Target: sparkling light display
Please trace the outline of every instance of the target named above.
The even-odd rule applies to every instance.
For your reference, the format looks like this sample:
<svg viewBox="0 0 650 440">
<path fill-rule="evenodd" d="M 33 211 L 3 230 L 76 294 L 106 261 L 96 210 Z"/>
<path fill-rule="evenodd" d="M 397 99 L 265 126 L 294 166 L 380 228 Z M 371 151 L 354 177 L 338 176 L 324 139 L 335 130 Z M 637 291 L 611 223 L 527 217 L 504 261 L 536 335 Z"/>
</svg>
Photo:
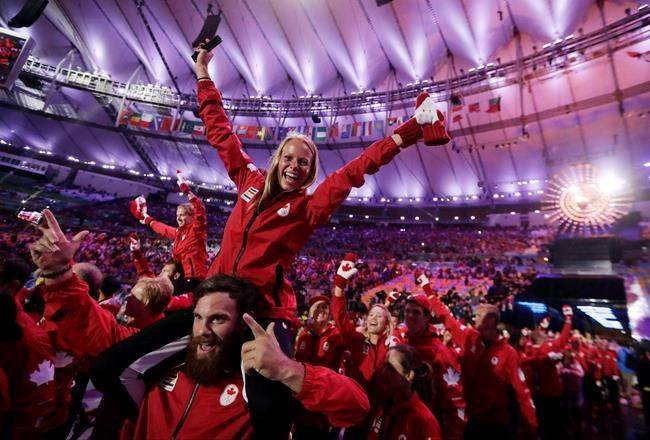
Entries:
<svg viewBox="0 0 650 440">
<path fill-rule="evenodd" d="M 600 174 L 596 168 L 589 164 L 578 164 L 565 170 L 551 179 L 543 201 L 543 209 L 548 215 L 549 220 L 561 230 L 570 234 L 581 235 L 589 235 L 604 232 L 617 220 L 629 212 L 632 202 L 632 198 L 623 180 L 619 178 Z"/>
</svg>

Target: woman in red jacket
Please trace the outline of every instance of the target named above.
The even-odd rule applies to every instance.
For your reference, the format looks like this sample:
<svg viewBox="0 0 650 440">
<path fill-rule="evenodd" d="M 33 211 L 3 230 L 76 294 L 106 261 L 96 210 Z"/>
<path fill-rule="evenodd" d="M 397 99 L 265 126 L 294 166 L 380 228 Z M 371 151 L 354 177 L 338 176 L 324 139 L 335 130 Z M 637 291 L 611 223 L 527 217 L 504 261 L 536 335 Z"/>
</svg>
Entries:
<svg viewBox="0 0 650 440">
<path fill-rule="evenodd" d="M 377 439 L 395 440 L 406 439 L 428 439 L 433 440 L 442 439 L 441 431 L 438 422 L 425 403 L 432 399 L 432 391 L 431 366 L 422 360 L 415 349 L 410 346 L 399 344 L 389 349 L 385 364 L 374 374 L 371 384 L 370 400 L 373 417 L 367 438 L 372 440 Z"/>
</svg>

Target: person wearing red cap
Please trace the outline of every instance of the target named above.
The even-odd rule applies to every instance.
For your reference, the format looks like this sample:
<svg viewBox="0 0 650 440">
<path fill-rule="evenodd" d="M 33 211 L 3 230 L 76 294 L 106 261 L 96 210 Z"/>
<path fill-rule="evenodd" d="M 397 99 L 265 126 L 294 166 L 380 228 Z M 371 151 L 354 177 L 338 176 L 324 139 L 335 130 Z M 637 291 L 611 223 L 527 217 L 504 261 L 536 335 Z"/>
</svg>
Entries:
<svg viewBox="0 0 650 440">
<path fill-rule="evenodd" d="M 461 365 L 463 390 L 468 412 L 469 420 L 465 433 L 465 439 L 510 438 L 513 427 L 513 416 L 510 412 L 511 404 L 508 397 L 514 392 L 519 408 L 525 431 L 532 439 L 537 428 L 535 409 L 524 373 L 519 366 L 519 356 L 513 347 L 501 336 L 497 327 L 500 315 L 497 307 L 489 304 L 480 304 L 475 319 L 477 328 L 461 325 L 433 291 L 425 274 L 416 271 L 416 283 L 420 284 L 428 297 L 433 312 L 451 333 L 454 340 L 461 348 Z"/>
<path fill-rule="evenodd" d="M 176 228 L 154 219 L 147 212 L 147 204 L 144 196 L 140 196 L 131 202 L 130 209 L 133 216 L 141 223 L 149 227 L 159 235 L 174 240 L 173 247 L 173 258 L 182 264 L 186 283 L 195 285 L 206 277 L 207 269 L 207 222 L 205 206 L 200 199 L 191 191 L 189 185 L 177 170 L 178 184 L 181 192 L 189 198 L 189 202 L 178 206 L 176 216 L 178 227 Z"/>
<path fill-rule="evenodd" d="M 429 302 L 425 294 L 415 294 L 408 297 L 404 312 L 406 329 L 396 329 L 393 333 L 391 344 L 400 343 L 413 346 L 423 360 L 433 367 L 432 375 L 434 395 L 431 404 L 431 411 L 442 424 L 442 430 L 446 439 L 462 439 L 466 420 L 461 378 L 460 368 L 456 360 L 456 355 L 438 339 L 436 328 L 429 323 L 431 315 Z"/>
<path fill-rule="evenodd" d="M 330 301 L 329 297 L 322 295 L 316 295 L 309 300 L 309 308 L 307 324 L 300 331 L 296 340 L 295 353 L 296 360 L 326 367 L 334 370 L 338 370 L 341 360 L 341 356 L 344 348 L 343 339 L 337 327 L 331 322 L 330 307 Z"/>
</svg>

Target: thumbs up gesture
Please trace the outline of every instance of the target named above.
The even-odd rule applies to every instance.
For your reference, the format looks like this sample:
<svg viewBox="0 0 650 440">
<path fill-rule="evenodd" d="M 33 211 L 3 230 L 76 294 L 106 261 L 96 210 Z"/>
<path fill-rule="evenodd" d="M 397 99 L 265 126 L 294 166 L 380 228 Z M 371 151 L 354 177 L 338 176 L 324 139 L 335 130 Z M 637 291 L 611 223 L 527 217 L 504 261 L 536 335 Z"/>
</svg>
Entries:
<svg viewBox="0 0 650 440">
<path fill-rule="evenodd" d="M 254 371 L 270 380 L 282 382 L 295 392 L 299 392 L 302 387 L 305 373 L 304 365 L 291 359 L 284 354 L 276 338 L 274 329 L 275 323 L 271 322 L 265 330 L 250 314 L 243 314 L 243 319 L 250 329 L 254 339 L 242 344 L 241 355 L 244 371 L 250 374 Z"/>
</svg>

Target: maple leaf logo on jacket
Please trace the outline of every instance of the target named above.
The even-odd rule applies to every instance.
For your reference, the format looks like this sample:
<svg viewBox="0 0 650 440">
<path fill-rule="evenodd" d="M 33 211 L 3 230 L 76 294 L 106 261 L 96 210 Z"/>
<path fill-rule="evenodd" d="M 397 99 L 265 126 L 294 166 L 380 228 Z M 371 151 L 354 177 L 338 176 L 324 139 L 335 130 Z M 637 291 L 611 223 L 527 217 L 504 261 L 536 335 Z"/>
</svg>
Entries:
<svg viewBox="0 0 650 440">
<path fill-rule="evenodd" d="M 289 214 L 290 208 L 290 203 L 288 203 L 285 205 L 277 211 L 277 214 L 281 217 L 285 217 Z"/>
<path fill-rule="evenodd" d="M 443 376 L 444 381 L 446 382 L 449 387 L 456 386 L 458 385 L 460 379 L 460 375 L 454 368 L 450 367 L 449 366 L 446 372 Z"/>
<path fill-rule="evenodd" d="M 47 383 L 54 380 L 54 366 L 52 362 L 48 360 L 43 360 L 40 364 L 39 362 L 37 369 L 30 373 L 30 381 L 34 383 L 39 386 Z"/>
<path fill-rule="evenodd" d="M 73 362 L 74 358 L 68 353 L 64 351 L 57 351 L 55 353 L 53 361 L 56 368 L 61 368 L 65 367 L 69 365 Z"/>
</svg>

